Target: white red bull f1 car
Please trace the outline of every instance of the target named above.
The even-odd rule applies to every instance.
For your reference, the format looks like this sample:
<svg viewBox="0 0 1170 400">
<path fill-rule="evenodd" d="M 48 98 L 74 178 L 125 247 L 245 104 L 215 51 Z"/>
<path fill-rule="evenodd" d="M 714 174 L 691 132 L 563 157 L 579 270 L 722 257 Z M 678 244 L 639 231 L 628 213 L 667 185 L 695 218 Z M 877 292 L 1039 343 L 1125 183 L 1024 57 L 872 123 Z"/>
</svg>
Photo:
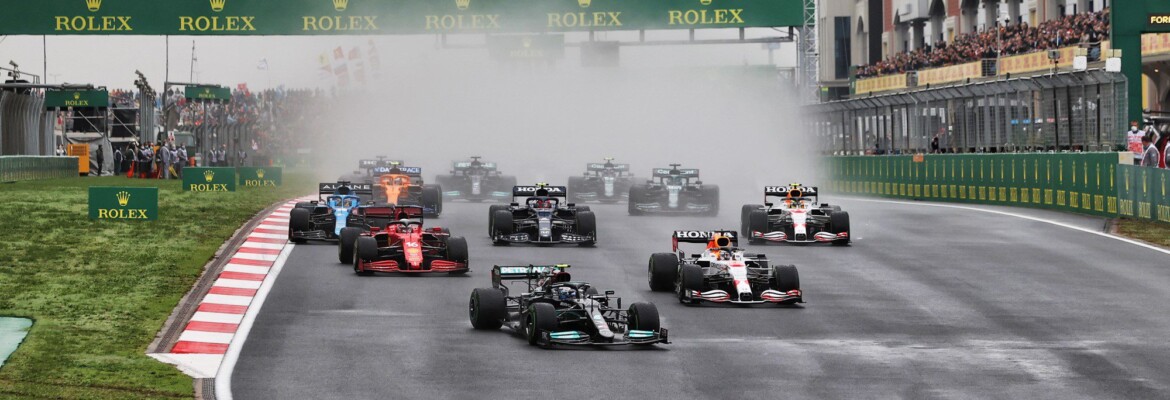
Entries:
<svg viewBox="0 0 1170 400">
<path fill-rule="evenodd" d="M 766 255 L 747 253 L 737 247 L 738 241 L 735 231 L 676 231 L 672 236 L 674 253 L 656 253 L 650 256 L 648 268 L 648 284 L 653 291 L 674 291 L 679 301 L 684 304 L 697 304 L 703 301 L 746 305 L 770 303 L 786 305 L 803 302 L 798 272 L 794 265 L 770 265 Z M 679 249 L 679 243 L 706 243 L 706 248 L 700 253 L 688 254 Z"/>
<path fill-rule="evenodd" d="M 766 242 L 816 243 L 832 243 L 836 245 L 846 245 L 850 243 L 849 214 L 837 206 L 832 206 L 826 203 L 818 203 L 818 188 L 795 184 L 788 186 L 765 186 L 765 203 L 761 205 L 744 205 L 741 210 L 741 231 L 754 244 Z"/>
</svg>

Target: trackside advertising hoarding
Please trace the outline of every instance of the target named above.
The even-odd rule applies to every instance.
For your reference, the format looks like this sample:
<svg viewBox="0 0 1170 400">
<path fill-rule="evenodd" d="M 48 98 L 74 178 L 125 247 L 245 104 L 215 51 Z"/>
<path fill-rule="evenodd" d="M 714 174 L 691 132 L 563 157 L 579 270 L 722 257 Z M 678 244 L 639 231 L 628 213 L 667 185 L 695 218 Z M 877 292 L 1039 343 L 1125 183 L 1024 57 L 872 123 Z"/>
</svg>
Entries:
<svg viewBox="0 0 1170 400">
<path fill-rule="evenodd" d="M 153 221 L 158 219 L 158 188 L 130 187 L 90 187 L 88 203 L 89 207 L 89 218 L 96 220 L 142 220 Z"/>
<path fill-rule="evenodd" d="M 206 192 L 234 192 L 236 189 L 236 169 L 229 167 L 190 167 L 183 170 L 183 191 Z"/>
<path fill-rule="evenodd" d="M 237 167 L 238 175 L 238 185 L 245 188 L 258 187 L 277 187 L 282 185 L 282 167 Z"/>
</svg>

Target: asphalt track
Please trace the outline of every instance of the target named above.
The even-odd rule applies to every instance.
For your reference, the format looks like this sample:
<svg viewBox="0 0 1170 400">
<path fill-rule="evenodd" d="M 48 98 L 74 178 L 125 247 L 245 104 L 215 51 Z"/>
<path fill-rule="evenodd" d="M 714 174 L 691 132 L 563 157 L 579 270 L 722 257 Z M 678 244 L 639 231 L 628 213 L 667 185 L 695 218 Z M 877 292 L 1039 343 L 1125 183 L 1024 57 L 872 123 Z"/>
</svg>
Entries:
<svg viewBox="0 0 1170 400">
<path fill-rule="evenodd" d="M 448 204 L 437 223 L 469 238 L 474 271 L 465 277 L 359 276 L 337 262 L 334 245 L 297 245 L 257 318 L 236 365 L 232 383 L 235 399 L 323 399 L 426 398 L 430 399 L 581 398 L 1029 398 L 1170 398 L 1170 312 L 1170 254 L 1047 223 L 976 211 L 913 205 L 842 201 L 853 219 L 853 246 L 766 246 L 761 249 L 773 259 L 798 265 L 807 302 L 802 308 L 682 306 L 668 294 L 649 292 L 644 276 L 649 253 L 669 250 L 671 229 L 737 228 L 738 205 L 726 206 L 718 218 L 627 217 L 624 206 L 595 205 L 601 238 L 597 248 L 492 247 L 486 236 L 486 204 Z M 616 291 L 625 301 L 655 301 L 675 343 L 646 350 L 541 350 L 509 331 L 473 332 L 466 313 L 471 289 L 490 285 L 488 274 L 491 264 L 571 263 L 573 276 Z M 1094 226 L 1100 220 L 1065 216 L 1079 225 Z"/>
</svg>

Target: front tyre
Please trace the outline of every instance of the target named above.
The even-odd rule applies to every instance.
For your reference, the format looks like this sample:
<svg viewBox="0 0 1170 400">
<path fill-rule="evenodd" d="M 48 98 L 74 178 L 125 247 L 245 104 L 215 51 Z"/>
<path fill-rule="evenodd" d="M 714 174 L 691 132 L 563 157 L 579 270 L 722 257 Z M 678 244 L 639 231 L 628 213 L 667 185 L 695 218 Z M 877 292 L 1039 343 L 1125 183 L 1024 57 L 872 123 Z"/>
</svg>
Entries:
<svg viewBox="0 0 1170 400">
<path fill-rule="evenodd" d="M 547 303 L 533 303 L 529 307 L 525 324 L 525 330 L 529 345 L 537 345 L 544 332 L 554 332 L 557 328 L 557 319 L 555 307 Z"/>
<path fill-rule="evenodd" d="M 338 246 L 338 257 L 339 263 L 346 264 L 353 261 L 355 244 L 357 240 L 363 231 L 359 228 L 353 227 L 345 227 L 340 231 Z"/>
<path fill-rule="evenodd" d="M 750 218 L 751 212 L 763 209 L 764 205 L 750 204 L 748 205 L 743 205 L 741 209 L 741 236 L 750 238 L 751 233 Z"/>
<path fill-rule="evenodd" d="M 700 301 L 687 296 L 687 292 L 697 292 L 701 293 L 705 290 L 704 283 L 704 276 L 702 268 L 697 265 L 691 264 L 684 264 L 680 267 L 679 276 L 679 280 L 677 286 L 677 293 L 680 303 L 687 304 L 696 304 Z"/>
<path fill-rule="evenodd" d="M 478 288 L 474 289 L 469 302 L 469 314 L 470 320 L 474 328 L 478 330 L 492 330 L 499 329 L 502 325 L 506 316 L 506 300 L 504 294 L 499 289 L 489 288 Z"/>
<path fill-rule="evenodd" d="M 831 243 L 835 245 L 846 245 L 850 244 L 851 240 L 849 233 L 850 225 L 849 216 L 848 212 L 840 211 L 836 211 L 829 214 L 831 232 L 838 235 L 845 233 L 848 235 L 844 238 L 835 240 Z"/>
<path fill-rule="evenodd" d="M 578 211 L 576 215 L 576 226 L 577 234 L 590 237 L 593 239 L 579 244 L 581 247 L 589 247 L 595 245 L 597 237 L 595 217 L 594 213 L 590 211 Z"/>
<path fill-rule="evenodd" d="M 627 314 L 628 326 L 628 330 L 638 330 L 656 332 L 660 332 L 660 320 L 658 311 L 655 305 L 651 303 L 639 302 L 630 305 Z"/>
<path fill-rule="evenodd" d="M 452 236 L 447 239 L 447 260 L 449 261 L 467 264 L 469 269 L 469 255 L 468 246 L 465 238 L 457 236 Z M 449 274 L 456 275 L 465 274 L 467 270 L 450 272 Z"/>
</svg>

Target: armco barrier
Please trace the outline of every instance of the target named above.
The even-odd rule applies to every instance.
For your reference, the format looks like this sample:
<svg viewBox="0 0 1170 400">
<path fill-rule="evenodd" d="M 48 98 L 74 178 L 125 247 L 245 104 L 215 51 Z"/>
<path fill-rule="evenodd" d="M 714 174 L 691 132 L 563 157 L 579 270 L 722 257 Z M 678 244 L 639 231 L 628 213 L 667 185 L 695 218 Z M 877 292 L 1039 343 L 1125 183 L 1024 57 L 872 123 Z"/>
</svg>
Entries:
<svg viewBox="0 0 1170 400">
<path fill-rule="evenodd" d="M 828 161 L 831 173 L 830 187 L 837 192 L 900 198 L 908 198 L 941 201 L 1033 207 L 1106 216 L 1117 216 L 1121 210 L 1118 198 L 1120 191 L 1138 188 L 1139 178 L 1152 185 L 1156 178 L 1152 176 L 1142 178 L 1135 172 L 1128 178 L 1134 181 L 1120 182 L 1130 168 L 1119 169 L 1121 162 L 1133 160 L 1129 153 L 1025 153 L 1021 154 L 979 154 L 896 156 L 854 156 L 830 157 Z"/>
<path fill-rule="evenodd" d="M 0 182 L 74 177 L 78 177 L 78 157 L 38 156 L 0 156 Z"/>
</svg>

